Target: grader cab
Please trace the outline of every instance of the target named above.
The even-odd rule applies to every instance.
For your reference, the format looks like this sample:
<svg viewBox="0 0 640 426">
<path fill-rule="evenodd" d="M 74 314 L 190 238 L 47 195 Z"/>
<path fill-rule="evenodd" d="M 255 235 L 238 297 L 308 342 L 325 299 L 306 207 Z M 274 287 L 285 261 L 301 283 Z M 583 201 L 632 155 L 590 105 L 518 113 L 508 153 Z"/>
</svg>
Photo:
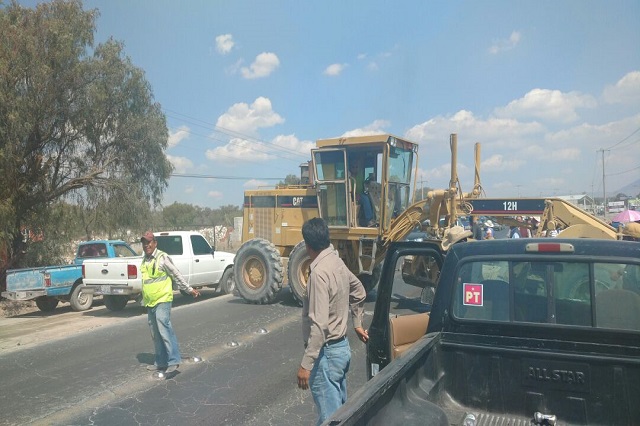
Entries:
<svg viewBox="0 0 640 426">
<path fill-rule="evenodd" d="M 329 226 L 332 244 L 351 271 L 359 277 L 368 291 L 376 285 L 386 242 L 391 233 L 398 238 L 396 225 L 411 202 L 411 187 L 416 174 L 418 145 L 390 134 L 349 137 L 318 140 L 310 162 L 302 165 L 302 184 L 245 191 L 243 218 L 243 243 L 236 255 L 234 271 L 238 292 L 246 300 L 253 303 L 271 303 L 283 286 L 286 265 L 288 282 L 294 297 L 300 302 L 305 295 L 309 262 L 301 232 L 303 222 L 314 217 L 322 217 Z M 412 224 L 405 232 L 411 232 Z"/>
</svg>

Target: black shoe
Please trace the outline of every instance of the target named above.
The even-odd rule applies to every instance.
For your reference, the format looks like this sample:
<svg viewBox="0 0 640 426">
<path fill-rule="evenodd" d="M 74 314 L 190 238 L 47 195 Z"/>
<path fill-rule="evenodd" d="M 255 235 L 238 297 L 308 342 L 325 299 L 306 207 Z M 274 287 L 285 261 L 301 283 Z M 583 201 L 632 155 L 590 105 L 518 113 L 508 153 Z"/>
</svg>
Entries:
<svg viewBox="0 0 640 426">
<path fill-rule="evenodd" d="M 149 365 L 145 368 L 149 371 L 163 371 L 168 367 L 161 367 L 154 364 L 155 365 Z"/>
<path fill-rule="evenodd" d="M 164 372 L 165 374 L 169 374 L 177 371 L 179 367 L 179 364 L 175 364 L 177 365 L 172 365 L 168 366 Z"/>
</svg>

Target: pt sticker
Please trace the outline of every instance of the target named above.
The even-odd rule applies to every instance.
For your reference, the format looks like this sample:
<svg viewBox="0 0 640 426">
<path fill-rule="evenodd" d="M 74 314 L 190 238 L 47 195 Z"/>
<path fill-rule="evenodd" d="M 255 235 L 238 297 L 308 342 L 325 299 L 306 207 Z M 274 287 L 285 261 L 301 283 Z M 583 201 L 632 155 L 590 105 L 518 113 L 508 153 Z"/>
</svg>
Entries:
<svg viewBox="0 0 640 426">
<path fill-rule="evenodd" d="M 463 283 L 463 305 L 479 306 L 483 306 L 483 284 Z"/>
</svg>

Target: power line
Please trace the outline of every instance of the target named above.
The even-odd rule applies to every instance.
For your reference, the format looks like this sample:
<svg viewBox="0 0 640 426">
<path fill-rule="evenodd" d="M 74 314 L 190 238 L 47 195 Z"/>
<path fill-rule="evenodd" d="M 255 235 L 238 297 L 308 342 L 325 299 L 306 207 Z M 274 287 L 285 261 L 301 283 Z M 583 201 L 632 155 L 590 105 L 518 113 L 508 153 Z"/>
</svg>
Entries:
<svg viewBox="0 0 640 426">
<path fill-rule="evenodd" d="M 615 147 L 628 139 L 636 133 L 640 131 L 640 127 L 639 127 L 629 135 L 613 145 L 607 148 L 605 148 L 605 150 L 609 150 Z"/>
<path fill-rule="evenodd" d="M 607 174 L 606 176 L 615 176 L 623 174 L 640 169 L 640 166 L 637 166 L 637 167 L 624 171 L 616 173 Z"/>
<path fill-rule="evenodd" d="M 164 108 L 165 112 L 168 113 L 174 114 L 180 117 L 175 117 L 188 122 L 191 124 L 224 134 L 228 136 L 254 142 L 264 146 L 268 146 L 272 149 L 297 156 L 306 158 L 306 155 L 294 149 L 280 146 L 272 142 L 265 141 L 251 136 L 219 126 L 213 124 L 181 113 L 179 112 Z M 201 124 L 195 123 L 194 121 L 200 122 Z M 232 145 L 232 141 L 228 142 Z M 283 157 L 281 158 L 288 159 Z"/>
<path fill-rule="evenodd" d="M 169 176 L 174 177 L 196 178 L 201 179 L 209 179 L 232 180 L 253 180 L 251 179 L 260 180 L 283 180 L 286 178 L 278 177 L 253 177 L 231 176 L 216 176 L 212 175 L 190 174 L 183 174 L 173 173 Z"/>
</svg>

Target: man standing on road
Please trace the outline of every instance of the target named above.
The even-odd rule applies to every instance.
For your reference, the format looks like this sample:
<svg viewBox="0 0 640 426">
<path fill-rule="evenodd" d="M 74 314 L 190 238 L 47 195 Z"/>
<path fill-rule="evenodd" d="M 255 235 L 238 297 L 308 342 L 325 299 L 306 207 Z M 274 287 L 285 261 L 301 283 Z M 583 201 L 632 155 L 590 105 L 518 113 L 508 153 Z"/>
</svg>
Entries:
<svg viewBox="0 0 640 426">
<path fill-rule="evenodd" d="M 331 416 L 347 400 L 347 390 L 346 375 L 349 369 L 351 354 L 349 343 L 346 337 L 349 308 L 359 340 L 366 343 L 369 335 L 362 325 L 366 292 L 361 282 L 347 267 L 330 244 L 329 228 L 322 218 L 313 218 L 303 224 L 302 233 L 311 262 L 307 293 L 303 303 L 302 321 L 305 352 L 297 374 L 298 387 L 304 390 L 310 389 L 319 413 L 318 425 Z"/>
<path fill-rule="evenodd" d="M 141 267 L 143 304 L 147 308 L 148 320 L 155 349 L 155 361 L 153 366 L 148 366 L 147 369 L 167 374 L 175 372 L 179 367 L 181 356 L 170 318 L 173 295 L 172 279 L 180 289 L 189 292 L 193 297 L 197 297 L 201 294 L 189 285 L 166 253 L 157 249 L 157 242 L 152 232 L 147 230 L 141 238 L 144 255 Z"/>
</svg>

